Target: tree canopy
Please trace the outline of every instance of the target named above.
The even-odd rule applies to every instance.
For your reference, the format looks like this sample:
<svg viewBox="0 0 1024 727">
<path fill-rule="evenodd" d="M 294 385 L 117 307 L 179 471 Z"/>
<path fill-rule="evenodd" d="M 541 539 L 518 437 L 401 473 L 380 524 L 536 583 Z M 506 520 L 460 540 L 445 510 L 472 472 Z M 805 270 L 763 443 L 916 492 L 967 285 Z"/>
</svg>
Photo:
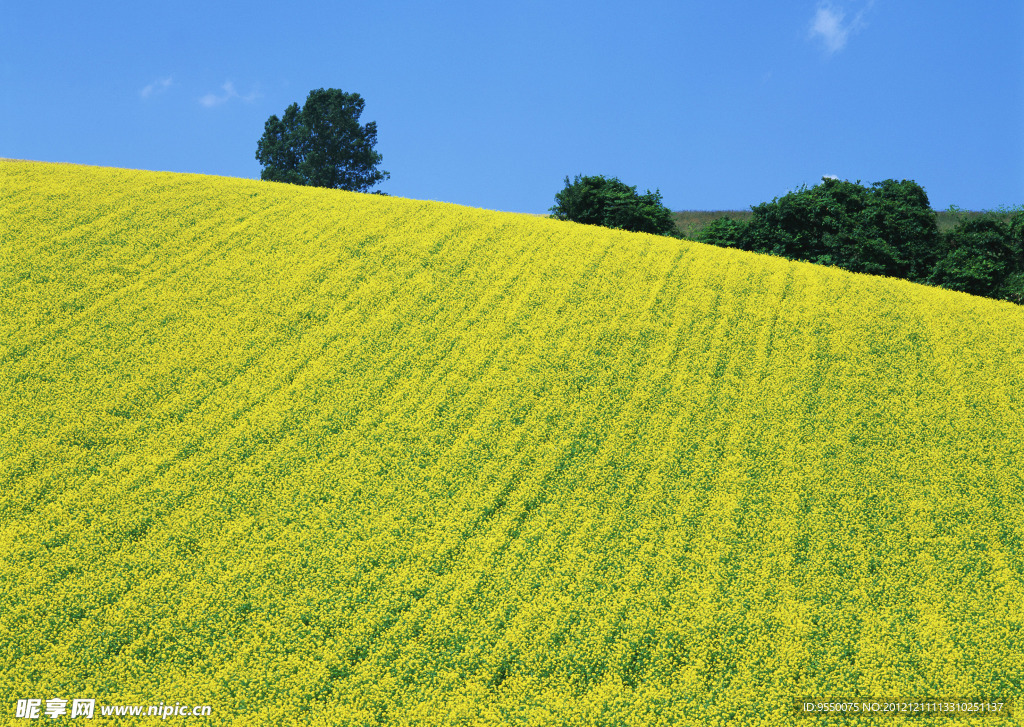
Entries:
<svg viewBox="0 0 1024 727">
<path fill-rule="evenodd" d="M 376 122 L 358 123 L 366 103 L 359 94 L 321 88 L 310 92 L 303 107 L 294 102 L 286 109 L 282 118 L 273 115 L 266 121 L 264 133 L 257 146 L 256 158 L 264 167 L 260 175 L 263 180 L 364 192 L 376 184 L 389 178 L 389 173 L 378 169 L 382 156 L 374 150 L 377 139 Z"/>
<path fill-rule="evenodd" d="M 961 218 L 953 229 L 941 233 L 924 189 L 912 180 L 888 179 L 866 187 L 857 182 L 826 178 L 813 188 L 804 187 L 751 208 L 750 222 L 739 222 L 722 217 L 706 225 L 697 235 L 698 241 L 839 267 L 852 271 L 894 277 L 1024 304 L 1024 211 L 1020 208 Z"/>
<path fill-rule="evenodd" d="M 676 227 L 670 211 L 662 204 L 660 191 L 638 194 L 635 187 L 628 186 L 616 178 L 607 178 L 603 176 L 578 176 L 571 182 L 565 177 L 565 188 L 555 195 L 556 205 L 550 208 L 553 218 L 613 228 L 659 235 L 671 235 Z"/>
</svg>

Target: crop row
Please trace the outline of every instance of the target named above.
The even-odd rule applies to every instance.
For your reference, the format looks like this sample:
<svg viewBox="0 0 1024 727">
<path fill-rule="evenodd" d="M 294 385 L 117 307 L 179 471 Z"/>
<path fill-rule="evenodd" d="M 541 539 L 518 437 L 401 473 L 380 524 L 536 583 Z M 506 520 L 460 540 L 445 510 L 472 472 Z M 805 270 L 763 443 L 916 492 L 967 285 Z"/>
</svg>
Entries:
<svg viewBox="0 0 1024 727">
<path fill-rule="evenodd" d="M 112 703 L 211 703 L 216 724 L 639 724 L 791 723 L 795 699 L 1021 696 L 1021 423 L 1024 364 L 1020 308 L 954 293 L 680 241 L 440 204 L 230 179 L 2 162 L 0 272 L 0 593 L 0 691 L 13 697 L 90 696 Z"/>
</svg>

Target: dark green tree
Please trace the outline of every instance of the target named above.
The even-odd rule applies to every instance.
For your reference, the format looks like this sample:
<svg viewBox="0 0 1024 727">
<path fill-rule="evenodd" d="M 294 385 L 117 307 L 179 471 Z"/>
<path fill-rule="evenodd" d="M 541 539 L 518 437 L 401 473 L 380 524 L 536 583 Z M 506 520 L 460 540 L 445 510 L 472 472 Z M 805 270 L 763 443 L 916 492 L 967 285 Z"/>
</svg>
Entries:
<svg viewBox="0 0 1024 727">
<path fill-rule="evenodd" d="M 1011 253 L 1010 270 L 993 296 L 1003 300 L 1008 300 L 1020 305 L 1024 305 L 1024 210 L 1020 210 L 1011 216 L 1007 223 Z"/>
<path fill-rule="evenodd" d="M 994 214 L 987 214 L 982 216 L 964 219 L 951 231 L 943 235 L 939 258 L 930 278 L 932 284 L 981 296 L 993 297 L 1009 282 L 1013 282 L 1018 256 L 1011 226 L 1003 222 Z"/>
<path fill-rule="evenodd" d="M 724 217 L 713 221 L 697 233 L 698 241 L 839 267 L 851 271 L 902 278 L 916 282 L 1024 304 L 1024 206 L 961 217 L 955 229 L 941 234 L 925 190 L 913 180 L 885 180 L 869 186 L 825 177 L 813 188 L 804 187 L 751 208 L 751 219 L 746 223 L 732 221 Z"/>
<path fill-rule="evenodd" d="M 826 210 L 821 195 L 804 186 L 783 196 L 752 207 L 752 215 L 745 231 L 742 247 L 748 250 L 823 264 L 836 264 L 828 252 L 825 241 L 825 219 Z"/>
<path fill-rule="evenodd" d="M 263 180 L 363 192 L 391 175 L 377 168 L 383 157 L 373 149 L 377 140 L 376 122 L 359 125 L 365 103 L 359 94 L 321 88 L 310 92 L 302 108 L 295 102 L 286 109 L 282 118 L 273 115 L 266 121 L 264 133 L 257 146 L 256 158 L 264 167 L 260 175 Z"/>
<path fill-rule="evenodd" d="M 912 180 L 888 180 L 871 184 L 869 210 L 863 225 L 873 237 L 886 241 L 901 261 L 895 275 L 917 282 L 926 282 L 937 260 L 937 252 L 940 239 L 935 215 L 924 189 Z"/>
<path fill-rule="evenodd" d="M 713 220 L 702 228 L 696 233 L 696 241 L 723 247 L 740 247 L 748 224 L 723 216 Z"/>
<path fill-rule="evenodd" d="M 739 236 L 739 246 L 745 249 L 844 268 L 853 271 L 922 281 L 928 277 L 935 262 L 938 234 L 934 214 L 923 189 L 913 181 L 884 180 L 865 187 L 859 183 L 824 177 L 821 183 L 812 188 L 802 187 L 795 191 L 752 208 L 752 219 Z"/>
<path fill-rule="evenodd" d="M 556 205 L 550 208 L 553 218 L 635 232 L 644 232 L 657 235 L 674 235 L 676 227 L 670 211 L 662 203 L 660 190 L 639 195 L 634 187 L 630 187 L 616 178 L 577 175 L 572 182 L 566 176 L 564 189 L 555 195 Z"/>
</svg>

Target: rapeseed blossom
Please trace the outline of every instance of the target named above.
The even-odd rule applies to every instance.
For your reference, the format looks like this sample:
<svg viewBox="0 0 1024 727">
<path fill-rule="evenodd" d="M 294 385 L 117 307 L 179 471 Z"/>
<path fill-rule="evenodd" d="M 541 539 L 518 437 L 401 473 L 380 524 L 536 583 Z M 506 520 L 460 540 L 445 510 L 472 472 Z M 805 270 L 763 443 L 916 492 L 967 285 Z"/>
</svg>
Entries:
<svg viewBox="0 0 1024 727">
<path fill-rule="evenodd" d="M 796 702 L 1013 700 L 1021 698 L 1022 515 L 1024 311 L 1008 303 L 689 242 L 451 205 L 246 180 L 0 160 L 0 167 L 0 638 L 0 689 L 9 699 L 86 697 L 117 704 L 171 702 L 213 705 L 209 724 L 742 724 L 787 725 L 799 719 Z M 843 724 L 877 724 L 878 715 L 845 713 Z"/>
</svg>

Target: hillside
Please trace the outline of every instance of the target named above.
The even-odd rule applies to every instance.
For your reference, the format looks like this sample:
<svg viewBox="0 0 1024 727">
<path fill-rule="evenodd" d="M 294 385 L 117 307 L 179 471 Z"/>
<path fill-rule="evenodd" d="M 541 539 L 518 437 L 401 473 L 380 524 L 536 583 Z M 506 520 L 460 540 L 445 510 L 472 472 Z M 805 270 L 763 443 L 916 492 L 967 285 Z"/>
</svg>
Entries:
<svg viewBox="0 0 1024 727">
<path fill-rule="evenodd" d="M 791 724 L 798 700 L 1016 700 L 1022 696 L 1024 309 L 1010 303 L 683 241 L 445 204 L 227 178 L 0 160 L 0 695 L 11 722 L 20 699 L 95 699 L 99 705 L 209 705 L 201 724 L 291 725 L 454 724 Z M 876 724 L 893 716 L 850 715 L 843 724 Z M 117 724 L 154 724 L 154 717 L 118 717 Z"/>
</svg>

